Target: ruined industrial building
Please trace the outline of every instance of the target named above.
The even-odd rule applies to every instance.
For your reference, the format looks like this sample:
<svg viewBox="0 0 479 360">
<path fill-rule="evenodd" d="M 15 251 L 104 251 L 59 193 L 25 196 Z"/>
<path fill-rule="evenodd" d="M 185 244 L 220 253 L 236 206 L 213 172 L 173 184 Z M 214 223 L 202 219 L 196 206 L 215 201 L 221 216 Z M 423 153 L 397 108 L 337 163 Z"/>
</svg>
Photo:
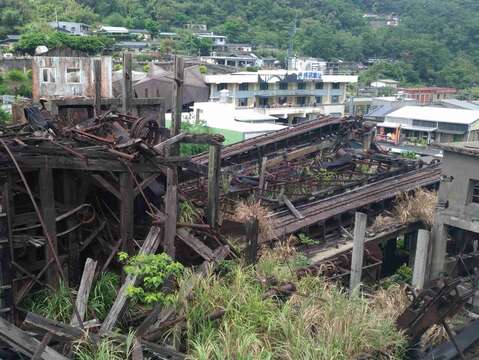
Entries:
<svg viewBox="0 0 479 360">
<path fill-rule="evenodd" d="M 478 321 L 470 319 L 451 331 L 450 318 L 474 311 L 477 287 L 479 190 L 479 145 L 473 142 L 438 144 L 444 158 L 407 156 L 391 153 L 377 142 L 377 125 L 360 116 L 314 115 L 310 119 L 224 146 L 225 135 L 211 131 L 198 133 L 181 130 L 184 90 L 201 91 L 196 75 L 185 76 L 183 58 L 176 57 L 172 71 L 162 73 L 170 93 L 163 97 L 159 90 L 149 97 L 147 81 L 134 79 L 131 54 L 124 55 L 122 73 L 116 81 L 116 98 L 113 94 L 111 60 L 74 54 L 54 52 L 33 58 L 34 101 L 14 106 L 14 123 L 0 127 L 0 358 L 68 359 L 79 345 L 101 343 L 105 337 L 121 343 L 133 342 L 131 359 L 219 358 L 211 348 L 202 358 L 192 336 L 200 338 L 199 323 L 211 330 L 220 322 L 257 310 L 263 319 L 280 307 L 282 316 L 305 320 L 294 324 L 294 330 L 304 326 L 310 339 L 334 341 L 318 329 L 326 319 L 302 310 L 307 301 L 316 301 L 314 310 L 327 306 L 331 292 L 346 305 L 377 298 L 377 288 L 411 268 L 409 286 L 390 286 L 390 310 L 385 318 L 374 301 L 363 307 L 365 317 L 384 324 L 395 335 L 379 334 L 360 326 L 366 340 L 358 346 L 347 345 L 353 359 L 385 359 L 400 358 L 450 359 L 460 355 L 477 340 Z M 62 318 L 54 318 L 30 304 L 43 292 L 51 295 L 63 291 L 70 306 Z M 223 296 L 237 287 L 236 296 L 251 289 L 263 307 L 242 309 L 222 302 L 222 294 L 207 293 L 207 288 L 221 288 Z M 91 305 L 108 290 L 95 290 L 106 272 L 117 278 L 110 303 L 106 308 Z M 298 345 L 279 351 L 279 344 L 271 344 L 272 358 L 329 358 L 314 351 L 294 353 Z M 237 318 L 269 335 L 274 332 L 282 341 L 301 336 L 241 316 Z M 236 358 L 253 351 L 253 358 L 260 358 L 267 341 L 262 338 Z M 442 344 L 422 345 L 430 334 L 442 333 Z M 197 145 L 205 152 L 185 156 L 182 148 Z M 154 277 L 144 272 L 168 268 Z M 345 311 L 337 304 L 329 316 Z M 238 283 L 238 267 L 247 274 Z M 312 291 L 317 287 L 326 291 L 320 295 Z M 208 294 L 202 301 L 198 294 Z"/>
</svg>

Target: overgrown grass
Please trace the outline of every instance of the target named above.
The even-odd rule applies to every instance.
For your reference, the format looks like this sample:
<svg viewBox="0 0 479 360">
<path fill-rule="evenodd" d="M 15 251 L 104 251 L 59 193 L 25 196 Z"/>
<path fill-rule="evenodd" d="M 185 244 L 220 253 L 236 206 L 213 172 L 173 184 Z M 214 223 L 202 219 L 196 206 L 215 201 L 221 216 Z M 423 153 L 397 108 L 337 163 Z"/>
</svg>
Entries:
<svg viewBox="0 0 479 360">
<path fill-rule="evenodd" d="M 87 339 L 82 339 L 76 342 L 73 349 L 74 355 L 74 359 L 79 360 L 124 360 L 130 358 L 133 350 L 134 342 L 134 332 L 129 332 L 124 342 L 112 337 L 104 337 L 99 343 L 95 344 Z"/>
<path fill-rule="evenodd" d="M 73 305 L 69 294 L 71 289 L 67 285 L 60 281 L 58 288 L 54 291 L 50 289 L 43 289 L 35 293 L 29 298 L 26 301 L 26 307 L 33 312 L 43 316 L 47 318 L 67 323 L 70 321 L 73 311 Z"/>
<path fill-rule="evenodd" d="M 120 276 L 111 272 L 104 272 L 97 280 L 90 294 L 88 305 L 88 309 L 90 317 L 96 317 L 99 321 L 103 321 L 106 317 L 117 296 L 117 291 L 120 285 Z"/>
<path fill-rule="evenodd" d="M 372 354 L 378 351 L 388 354 L 391 359 L 400 358 L 405 344 L 403 336 L 395 329 L 394 322 L 395 318 L 389 308 L 359 294 L 351 297 L 339 288 L 317 277 L 306 277 L 300 280 L 294 278 L 294 261 L 290 260 L 287 264 L 277 261 L 278 266 L 274 266 L 271 260 L 272 256 L 260 259 L 257 269 L 238 263 L 229 266 L 230 272 L 223 276 L 212 275 L 197 282 L 192 300 L 187 303 L 187 322 L 188 354 L 191 359 L 353 359 L 362 354 Z M 265 297 L 267 287 L 258 279 L 263 277 L 274 278 L 280 281 L 294 281 L 298 291 L 286 301 Z M 219 308 L 225 309 L 225 314 L 221 319 L 210 321 L 207 316 Z"/>
</svg>

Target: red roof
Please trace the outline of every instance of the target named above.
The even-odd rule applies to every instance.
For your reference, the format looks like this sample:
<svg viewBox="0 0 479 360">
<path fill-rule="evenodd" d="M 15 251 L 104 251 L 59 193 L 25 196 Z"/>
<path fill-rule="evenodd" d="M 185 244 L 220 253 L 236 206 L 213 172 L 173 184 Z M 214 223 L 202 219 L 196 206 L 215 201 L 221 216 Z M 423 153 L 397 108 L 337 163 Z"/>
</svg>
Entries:
<svg viewBox="0 0 479 360">
<path fill-rule="evenodd" d="M 457 89 L 453 88 L 445 87 L 422 87 L 418 88 L 401 88 L 400 90 L 410 93 L 424 92 L 441 93 L 457 93 Z"/>
</svg>

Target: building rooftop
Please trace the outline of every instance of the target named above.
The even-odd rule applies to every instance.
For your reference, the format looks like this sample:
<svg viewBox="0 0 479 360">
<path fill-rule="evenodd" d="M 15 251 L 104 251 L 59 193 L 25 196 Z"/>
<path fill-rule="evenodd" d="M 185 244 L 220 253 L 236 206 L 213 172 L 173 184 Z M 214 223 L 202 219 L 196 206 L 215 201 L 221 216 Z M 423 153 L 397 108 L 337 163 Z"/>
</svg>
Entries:
<svg viewBox="0 0 479 360">
<path fill-rule="evenodd" d="M 479 111 L 471 110 L 426 106 L 405 106 L 395 111 L 388 114 L 386 119 L 390 121 L 394 118 L 402 118 L 449 123 L 461 124 L 465 124 L 469 125 L 479 120 Z"/>
<path fill-rule="evenodd" d="M 434 146 L 443 150 L 451 152 L 459 153 L 467 155 L 479 157 L 479 141 L 475 141 L 473 142 L 457 142 L 441 144 L 434 144 Z"/>
<path fill-rule="evenodd" d="M 452 93 L 457 93 L 457 89 L 453 88 L 443 87 L 420 87 L 416 88 L 402 88 L 399 90 L 410 92 L 433 92 Z"/>
<path fill-rule="evenodd" d="M 104 32 L 121 34 L 125 34 L 129 33 L 129 30 L 125 27 L 121 27 L 105 26 L 101 26 L 100 29 L 100 31 Z"/>
<path fill-rule="evenodd" d="M 380 79 L 378 80 L 377 81 L 377 82 L 390 83 L 395 84 L 399 84 L 399 81 L 398 81 L 391 79 Z"/>
<path fill-rule="evenodd" d="M 357 82 L 359 76 L 353 75 L 322 75 L 321 72 L 288 70 L 282 69 L 275 69 L 273 70 L 260 70 L 256 72 L 238 72 L 230 74 L 216 75 L 206 75 L 204 80 L 208 83 L 218 84 L 221 83 L 255 83 L 259 81 L 259 78 L 269 83 L 274 83 L 283 81 L 286 76 L 291 75 L 301 75 L 307 73 L 316 73 L 321 75 L 320 78 L 316 78 L 316 80 L 321 80 L 324 82 Z"/>
<path fill-rule="evenodd" d="M 444 104 L 456 107 L 456 108 L 472 110 L 479 110 L 479 103 L 477 102 L 468 101 L 455 99 L 442 99 L 439 103 Z"/>
</svg>

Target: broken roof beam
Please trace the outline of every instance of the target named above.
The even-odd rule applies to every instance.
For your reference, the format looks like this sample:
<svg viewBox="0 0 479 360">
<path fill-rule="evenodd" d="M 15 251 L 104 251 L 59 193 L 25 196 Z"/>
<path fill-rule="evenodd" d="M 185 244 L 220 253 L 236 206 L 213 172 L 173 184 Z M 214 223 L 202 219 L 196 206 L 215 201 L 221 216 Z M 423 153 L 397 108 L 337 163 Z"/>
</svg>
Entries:
<svg viewBox="0 0 479 360">
<path fill-rule="evenodd" d="M 28 357 L 31 357 L 35 354 L 41 343 L 26 332 L 0 317 L 0 340 L 1 340 L 10 346 L 15 350 Z M 67 358 L 46 345 L 39 358 L 45 360 L 67 360 Z"/>
</svg>

